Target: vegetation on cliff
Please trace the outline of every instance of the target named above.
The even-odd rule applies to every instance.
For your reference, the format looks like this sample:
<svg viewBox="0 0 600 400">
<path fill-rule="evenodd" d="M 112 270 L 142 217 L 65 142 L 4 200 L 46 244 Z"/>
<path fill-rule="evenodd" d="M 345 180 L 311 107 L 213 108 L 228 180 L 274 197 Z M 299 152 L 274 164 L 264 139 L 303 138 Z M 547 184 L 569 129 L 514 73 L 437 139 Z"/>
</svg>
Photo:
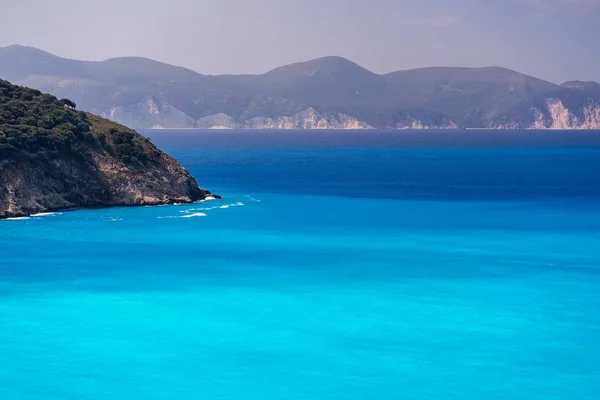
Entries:
<svg viewBox="0 0 600 400">
<path fill-rule="evenodd" d="M 159 150 L 145 137 L 126 127 L 91 114 L 77 111 L 75 103 L 27 88 L 13 85 L 0 79 L 0 218 L 19 216 L 54 210 L 77 207 L 125 205 L 161 204 L 190 202 L 206 198 L 211 193 L 199 188 L 194 178 L 175 160 Z"/>
<path fill-rule="evenodd" d="M 18 152 L 24 152 L 32 154 L 44 150 L 78 153 L 84 150 L 84 144 L 90 145 L 97 144 L 126 164 L 137 163 L 144 163 L 160 158 L 160 153 L 150 141 L 130 129 L 94 115 L 76 111 L 76 104 L 67 99 L 60 100 L 53 96 L 33 89 L 13 85 L 6 81 L 0 80 L 0 156 Z"/>
</svg>

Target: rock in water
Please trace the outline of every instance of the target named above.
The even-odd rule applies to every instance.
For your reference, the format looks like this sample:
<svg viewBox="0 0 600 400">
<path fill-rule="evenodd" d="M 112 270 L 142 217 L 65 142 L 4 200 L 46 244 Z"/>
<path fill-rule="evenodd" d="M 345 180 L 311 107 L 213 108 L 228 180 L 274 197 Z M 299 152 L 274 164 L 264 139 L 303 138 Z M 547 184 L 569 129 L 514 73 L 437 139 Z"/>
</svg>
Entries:
<svg viewBox="0 0 600 400">
<path fill-rule="evenodd" d="M 0 218 L 14 217 L 56 210 L 72 208 L 106 206 L 155 205 L 175 203 L 187 203 L 204 199 L 212 194 L 206 190 L 199 188 L 194 178 L 175 160 L 152 144 L 148 139 L 128 128 L 94 115 L 76 111 L 75 104 L 68 100 L 60 100 L 50 95 L 31 89 L 12 85 L 8 82 L 0 80 Z"/>
</svg>

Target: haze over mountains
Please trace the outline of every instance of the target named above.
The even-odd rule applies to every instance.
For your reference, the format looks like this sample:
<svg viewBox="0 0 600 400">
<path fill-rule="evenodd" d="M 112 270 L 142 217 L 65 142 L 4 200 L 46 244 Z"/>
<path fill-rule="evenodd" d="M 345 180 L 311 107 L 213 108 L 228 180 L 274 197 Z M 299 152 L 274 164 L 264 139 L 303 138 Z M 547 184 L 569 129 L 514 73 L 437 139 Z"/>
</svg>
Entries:
<svg viewBox="0 0 600 400">
<path fill-rule="evenodd" d="M 34 48 L 19 46 L 0 47 L 0 78 L 51 93 L 58 97 L 72 99 L 78 104 L 78 108 L 101 115 L 134 128 L 260 128 L 297 129 L 326 128 L 346 129 L 357 128 L 513 128 L 600 129 L 600 83 L 572 81 L 559 85 L 499 67 L 477 68 L 427 68 L 377 75 L 344 58 L 330 57 L 284 66 L 261 75 L 210 76 L 144 58 L 129 57 L 97 62 L 90 62 L 65 59 Z"/>
</svg>

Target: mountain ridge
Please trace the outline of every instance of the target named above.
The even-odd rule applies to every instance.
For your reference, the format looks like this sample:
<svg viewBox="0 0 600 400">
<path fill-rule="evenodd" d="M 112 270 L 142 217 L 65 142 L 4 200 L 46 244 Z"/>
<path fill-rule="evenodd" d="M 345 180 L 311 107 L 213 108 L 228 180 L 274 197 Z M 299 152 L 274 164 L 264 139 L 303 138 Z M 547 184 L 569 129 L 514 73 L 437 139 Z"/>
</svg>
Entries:
<svg viewBox="0 0 600 400">
<path fill-rule="evenodd" d="M 136 128 L 268 128 L 297 129 L 362 127 L 382 129 L 455 128 L 552 128 L 558 126 L 577 129 L 600 129 L 600 120 L 596 120 L 596 110 L 600 110 L 600 83 L 569 81 L 559 85 L 502 67 L 431 67 L 376 74 L 343 57 L 331 56 L 282 66 L 258 75 L 203 75 L 192 70 L 140 57 L 122 57 L 90 62 L 65 59 L 34 48 L 13 46 L 0 49 L 0 77 L 12 79 L 16 83 L 49 92 L 59 97 L 72 98 L 84 109 Z M 557 114 L 557 103 L 563 114 Z"/>
</svg>

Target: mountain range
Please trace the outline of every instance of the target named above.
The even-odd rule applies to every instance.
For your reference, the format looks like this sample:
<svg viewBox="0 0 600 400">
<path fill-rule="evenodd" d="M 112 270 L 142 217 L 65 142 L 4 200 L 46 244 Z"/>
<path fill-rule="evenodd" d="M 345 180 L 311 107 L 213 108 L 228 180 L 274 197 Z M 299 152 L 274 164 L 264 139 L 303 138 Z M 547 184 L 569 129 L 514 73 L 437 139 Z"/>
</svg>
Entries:
<svg viewBox="0 0 600 400">
<path fill-rule="evenodd" d="M 571 81 L 559 85 L 501 67 L 470 68 L 436 67 L 402 71 L 378 75 L 342 57 L 329 57 L 283 66 L 261 75 L 203 75 L 188 69 L 138 57 L 115 58 L 100 62 L 81 61 L 62 58 L 35 48 L 14 45 L 0 49 L 0 78 L 75 101 L 79 108 L 105 117 L 137 129 L 159 128 L 312 129 L 322 128 L 345 129 L 375 128 L 380 129 L 463 128 L 522 129 L 600 129 L 600 83 Z"/>
<path fill-rule="evenodd" d="M 194 178 L 176 160 L 159 150 L 149 139 L 126 127 L 92 114 L 76 111 L 72 101 L 57 98 L 33 89 L 13 85 L 0 79 L 0 219 L 21 217 L 58 210 L 83 207 L 154 205 L 192 202 L 218 196 L 199 188 Z"/>
</svg>

